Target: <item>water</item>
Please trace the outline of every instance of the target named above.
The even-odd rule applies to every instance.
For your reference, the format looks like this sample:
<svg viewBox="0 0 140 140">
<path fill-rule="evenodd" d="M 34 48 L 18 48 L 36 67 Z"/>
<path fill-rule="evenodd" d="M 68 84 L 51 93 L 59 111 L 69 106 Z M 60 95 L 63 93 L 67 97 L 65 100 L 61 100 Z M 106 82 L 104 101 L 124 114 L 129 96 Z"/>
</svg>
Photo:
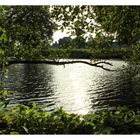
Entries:
<svg viewBox="0 0 140 140">
<path fill-rule="evenodd" d="M 125 105 L 129 107 L 134 106 L 139 106 L 139 97 L 140 97 L 139 93 L 134 92 L 133 87 L 133 77 L 126 76 L 119 71 L 115 72 L 111 72 L 103 70 L 103 69 L 79 63 L 80 64 L 71 64 L 63 66 L 50 65 L 44 64 L 20 64 L 12 65 L 8 67 L 9 71 L 9 78 L 5 79 L 5 89 L 8 89 L 11 93 L 9 97 L 10 98 L 10 102 L 9 106 L 19 103 L 30 104 L 33 102 L 35 102 L 40 105 L 45 105 L 47 111 L 51 111 L 59 107 L 63 107 L 64 110 L 70 113 L 85 114 L 89 112 L 93 112 L 104 109 L 111 109 L 119 105 Z M 110 60 L 114 67 L 108 67 L 114 69 L 120 69 L 123 65 L 127 65 L 123 61 L 115 60 Z"/>
</svg>

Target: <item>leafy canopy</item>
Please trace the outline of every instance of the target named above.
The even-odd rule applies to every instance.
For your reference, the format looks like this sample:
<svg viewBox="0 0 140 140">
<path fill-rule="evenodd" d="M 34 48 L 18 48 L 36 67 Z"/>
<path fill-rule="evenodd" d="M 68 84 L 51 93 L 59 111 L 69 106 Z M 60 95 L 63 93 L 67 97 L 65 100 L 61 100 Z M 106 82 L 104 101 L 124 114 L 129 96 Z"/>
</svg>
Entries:
<svg viewBox="0 0 140 140">
<path fill-rule="evenodd" d="M 8 55 L 9 53 L 9 56 L 13 56 L 17 57 L 22 55 L 22 57 L 26 57 L 28 58 L 34 55 L 38 49 L 39 50 L 43 45 L 43 47 L 48 45 L 52 39 L 53 32 L 56 28 L 56 24 L 53 21 L 50 14 L 49 10 L 49 6 L 7 6 L 5 7 L 4 8 L 4 12 L 1 12 L 0 20 L 0 24 L 2 29 L 5 29 L 7 38 L 8 39 L 5 45 L 7 46 L 6 50 L 5 50 Z"/>
<path fill-rule="evenodd" d="M 97 33 L 102 33 L 106 36 L 114 36 L 114 38 L 118 43 L 123 44 L 131 45 L 136 43 L 139 41 L 140 37 L 140 10 L 138 6 L 53 6 L 52 15 L 57 21 L 60 21 L 60 29 L 63 30 L 66 28 L 71 30 L 72 29 L 71 33 L 80 36 L 84 35 L 84 34 L 89 32 L 99 34 Z"/>
<path fill-rule="evenodd" d="M 96 41 L 100 43 L 101 37 L 105 42 L 109 42 L 108 39 L 112 41 L 114 40 L 120 44 L 132 45 L 138 42 L 140 38 L 140 11 L 138 6 L 50 6 L 2 6 L 2 11 L 0 14 L 0 21 L 1 47 L 0 56 L 5 54 L 9 57 L 20 58 L 25 58 L 30 59 L 35 58 L 39 56 L 39 52 L 50 44 L 54 30 L 59 29 L 63 30 L 68 29 L 71 34 L 76 36 L 81 39 L 85 34 L 89 33 L 92 35 L 96 32 Z"/>
</svg>

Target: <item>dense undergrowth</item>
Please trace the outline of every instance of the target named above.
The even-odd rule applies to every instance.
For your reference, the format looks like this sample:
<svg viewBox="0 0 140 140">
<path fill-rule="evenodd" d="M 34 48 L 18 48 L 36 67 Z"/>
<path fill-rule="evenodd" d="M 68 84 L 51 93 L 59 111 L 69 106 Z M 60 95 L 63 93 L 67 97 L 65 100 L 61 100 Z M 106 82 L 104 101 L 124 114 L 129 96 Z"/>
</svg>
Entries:
<svg viewBox="0 0 140 140">
<path fill-rule="evenodd" d="M 49 113 L 45 111 L 40 107 L 36 106 L 36 104 L 34 104 L 30 107 L 21 105 L 16 107 L 11 110 L 12 109 L 1 110 L 0 113 L 0 133 L 3 134 L 140 134 L 140 112 L 131 110 L 124 107 L 119 107 L 115 110 L 111 111 L 107 110 L 96 113 L 95 114 L 91 113 L 84 115 L 69 114 L 67 113 L 61 108 L 51 113 Z"/>
</svg>

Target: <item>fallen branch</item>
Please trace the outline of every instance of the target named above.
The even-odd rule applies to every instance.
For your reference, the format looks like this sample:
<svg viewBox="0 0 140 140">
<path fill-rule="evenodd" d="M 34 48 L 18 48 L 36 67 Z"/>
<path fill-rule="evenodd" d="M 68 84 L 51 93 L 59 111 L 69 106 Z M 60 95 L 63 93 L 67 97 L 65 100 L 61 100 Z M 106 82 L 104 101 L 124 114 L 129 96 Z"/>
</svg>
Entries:
<svg viewBox="0 0 140 140">
<path fill-rule="evenodd" d="M 114 70 L 113 70 L 106 68 L 102 65 L 99 64 L 105 64 L 110 66 L 114 66 L 110 63 L 105 61 L 102 61 L 93 63 L 85 61 L 55 61 L 41 60 L 36 60 L 32 61 L 24 60 L 18 61 L 17 59 L 16 61 L 12 60 L 14 61 L 9 61 L 7 65 L 16 64 L 20 64 L 18 63 L 23 64 L 43 64 L 58 65 L 63 65 L 68 64 L 81 63 L 86 64 L 92 66 L 99 67 L 105 70 L 110 71 L 116 71 Z"/>
</svg>

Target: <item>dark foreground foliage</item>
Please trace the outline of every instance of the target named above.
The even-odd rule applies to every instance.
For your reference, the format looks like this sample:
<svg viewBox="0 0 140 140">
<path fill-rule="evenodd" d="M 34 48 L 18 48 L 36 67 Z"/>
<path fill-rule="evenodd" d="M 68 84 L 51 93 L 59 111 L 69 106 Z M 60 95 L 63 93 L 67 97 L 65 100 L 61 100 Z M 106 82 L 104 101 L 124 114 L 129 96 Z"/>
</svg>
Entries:
<svg viewBox="0 0 140 140">
<path fill-rule="evenodd" d="M 120 108 L 120 107 L 115 110 L 111 111 L 103 111 L 94 114 L 92 113 L 85 115 L 68 114 L 61 108 L 56 111 L 49 113 L 45 111 L 39 107 L 34 104 L 30 107 L 21 105 L 15 108 L 16 109 L 1 110 L 0 115 L 0 133 L 3 134 L 140 134 L 140 113 L 139 111 L 135 111 L 125 108 Z"/>
</svg>

